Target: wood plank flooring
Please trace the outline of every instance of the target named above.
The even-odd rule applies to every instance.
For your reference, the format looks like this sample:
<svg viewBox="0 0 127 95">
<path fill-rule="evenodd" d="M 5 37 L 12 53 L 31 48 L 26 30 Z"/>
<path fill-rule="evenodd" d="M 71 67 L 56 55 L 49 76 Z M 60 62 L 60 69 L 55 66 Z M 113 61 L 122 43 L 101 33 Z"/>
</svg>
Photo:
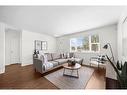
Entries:
<svg viewBox="0 0 127 95">
<path fill-rule="evenodd" d="M 34 70 L 32 65 L 22 67 L 18 64 L 12 64 L 14 65 L 6 66 L 6 72 L 4 74 L 0 74 L 0 89 L 58 89 L 57 87 L 45 78 L 39 73 L 35 72 L 35 70 Z M 105 74 L 105 70 L 101 69 L 99 70 L 95 70 L 95 72 L 93 74 L 86 87 L 86 89 L 105 89 L 105 77 L 104 79 Z"/>
<path fill-rule="evenodd" d="M 105 89 L 106 88 L 106 84 L 105 75 L 106 70 L 102 69 L 98 69 L 100 70 L 96 69 L 88 83 L 86 87 L 86 89 Z"/>
</svg>

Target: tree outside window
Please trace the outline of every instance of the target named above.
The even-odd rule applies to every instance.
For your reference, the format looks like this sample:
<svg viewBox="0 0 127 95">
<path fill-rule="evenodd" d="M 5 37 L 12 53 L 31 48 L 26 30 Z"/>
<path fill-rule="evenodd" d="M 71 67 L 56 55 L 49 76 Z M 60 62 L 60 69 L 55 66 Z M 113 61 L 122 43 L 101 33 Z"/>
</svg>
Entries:
<svg viewBox="0 0 127 95">
<path fill-rule="evenodd" d="M 100 51 L 100 49 L 99 36 L 97 35 L 92 35 L 90 36 L 82 37 L 74 38 L 70 39 L 70 51 L 73 52 L 96 52 Z"/>
</svg>

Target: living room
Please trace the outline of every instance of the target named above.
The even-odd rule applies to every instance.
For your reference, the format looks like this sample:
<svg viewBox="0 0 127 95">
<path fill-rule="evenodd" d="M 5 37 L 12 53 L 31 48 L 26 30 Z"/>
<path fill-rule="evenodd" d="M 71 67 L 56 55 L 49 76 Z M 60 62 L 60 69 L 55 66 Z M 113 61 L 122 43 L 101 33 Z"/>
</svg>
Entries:
<svg viewBox="0 0 127 95">
<path fill-rule="evenodd" d="M 12 88 L 20 89 L 116 89 L 120 89 L 116 71 L 115 70 L 110 63 L 110 61 L 114 63 L 116 67 L 120 68 L 116 63 L 117 63 L 124 68 L 124 64 L 127 58 L 126 49 L 127 45 L 126 42 L 127 34 L 125 33 L 127 24 L 126 21 L 127 12 L 126 7 L 118 6 L 0 6 L 0 53 L 0 89 L 14 89 Z M 104 62 L 100 61 L 104 56 Z M 69 63 L 75 65 L 73 66 L 69 66 Z M 108 60 L 109 57 L 112 60 Z M 103 47 L 106 46 L 106 49 Z"/>
</svg>

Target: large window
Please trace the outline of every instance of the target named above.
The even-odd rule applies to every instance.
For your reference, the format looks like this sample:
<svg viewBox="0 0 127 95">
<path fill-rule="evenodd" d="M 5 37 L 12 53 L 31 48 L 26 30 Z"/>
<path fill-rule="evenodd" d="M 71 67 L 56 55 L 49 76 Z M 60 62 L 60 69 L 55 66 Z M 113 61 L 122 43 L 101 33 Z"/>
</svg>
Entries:
<svg viewBox="0 0 127 95">
<path fill-rule="evenodd" d="M 99 52 L 100 50 L 99 36 L 97 35 L 93 35 L 89 36 L 76 38 L 71 38 L 70 41 L 70 51 L 73 52 Z"/>
</svg>

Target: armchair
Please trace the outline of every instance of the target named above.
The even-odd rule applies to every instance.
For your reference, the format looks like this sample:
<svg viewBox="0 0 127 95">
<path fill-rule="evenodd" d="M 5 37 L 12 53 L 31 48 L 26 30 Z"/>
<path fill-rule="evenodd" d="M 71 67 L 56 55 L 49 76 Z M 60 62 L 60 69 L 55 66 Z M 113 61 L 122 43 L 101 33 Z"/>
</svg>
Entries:
<svg viewBox="0 0 127 95">
<path fill-rule="evenodd" d="M 98 56 L 96 57 L 91 57 L 90 60 L 90 66 L 92 66 L 92 64 L 98 67 L 98 70 L 100 66 L 104 68 L 105 68 L 105 64 L 104 64 L 106 60 L 105 61 L 105 56 Z"/>
</svg>

